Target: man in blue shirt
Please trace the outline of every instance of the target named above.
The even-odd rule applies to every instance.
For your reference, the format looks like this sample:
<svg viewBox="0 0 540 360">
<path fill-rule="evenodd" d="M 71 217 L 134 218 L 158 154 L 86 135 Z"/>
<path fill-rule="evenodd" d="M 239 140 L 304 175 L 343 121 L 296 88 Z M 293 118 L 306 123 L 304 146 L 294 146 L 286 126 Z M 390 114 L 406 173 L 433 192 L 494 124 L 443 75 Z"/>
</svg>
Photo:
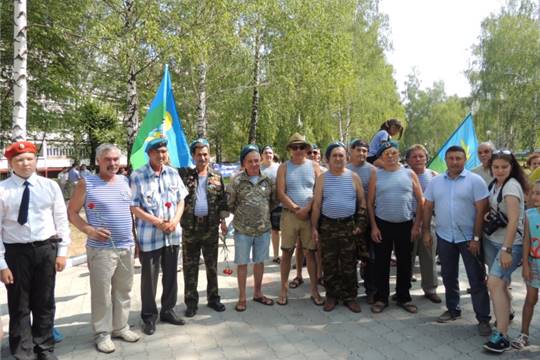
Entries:
<svg viewBox="0 0 540 360">
<path fill-rule="evenodd" d="M 458 274 L 459 264 L 459 255 L 463 259 L 471 289 L 471 296 L 476 317 L 479 322 L 478 328 L 481 335 L 486 336 L 491 334 L 490 319 L 490 309 L 489 298 L 485 282 L 485 269 L 480 257 L 480 239 L 482 232 L 483 217 L 486 211 L 489 192 L 485 183 L 481 177 L 465 169 L 466 157 L 465 149 L 458 146 L 452 146 L 446 151 L 445 158 L 448 171 L 439 175 L 432 180 L 426 189 L 423 226 L 423 242 L 429 249 L 432 245 L 432 238 L 430 228 L 432 215 L 434 211 L 437 217 L 436 229 L 439 258 L 441 262 L 441 273 L 446 294 L 446 302 L 447 310 L 438 318 L 438 322 L 444 323 L 461 317 Z"/>
<path fill-rule="evenodd" d="M 175 314 L 174 310 L 177 300 L 177 265 L 181 231 L 179 223 L 184 209 L 184 199 L 187 195 L 187 191 L 177 171 L 166 164 L 168 161 L 167 138 L 156 138 L 149 142 L 146 148 L 150 162 L 134 172 L 131 176 L 131 184 L 132 198 L 131 209 L 136 218 L 137 241 L 140 247 L 141 275 L 141 317 L 143 321 L 143 332 L 148 335 L 152 335 L 155 331 L 155 323 L 158 313 L 155 299 L 160 266 L 162 271 L 163 293 L 161 299 L 162 307 L 160 313 L 160 320 L 175 325 L 184 325 L 184 321 Z"/>
</svg>

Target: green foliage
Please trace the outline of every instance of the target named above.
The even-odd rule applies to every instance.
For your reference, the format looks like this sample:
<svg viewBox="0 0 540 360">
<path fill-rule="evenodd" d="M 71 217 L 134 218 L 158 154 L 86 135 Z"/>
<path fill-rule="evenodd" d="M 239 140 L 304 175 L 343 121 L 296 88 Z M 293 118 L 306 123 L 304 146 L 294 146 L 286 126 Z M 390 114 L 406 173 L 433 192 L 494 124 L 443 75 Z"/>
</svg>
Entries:
<svg viewBox="0 0 540 360">
<path fill-rule="evenodd" d="M 540 147 L 540 29 L 536 14 L 535 4 L 529 0 L 511 0 L 500 12 L 485 19 L 482 24 L 482 31 L 479 42 L 474 48 L 474 61 L 467 74 L 474 89 L 473 99 L 478 111 L 476 116 L 479 132 L 487 137 L 491 136 L 498 147 L 506 147 L 518 150 L 534 149 Z"/>
<path fill-rule="evenodd" d="M 85 146 L 83 139 L 89 139 L 92 149 L 97 142 L 105 141 L 126 144 L 126 130 L 119 129 L 117 119 L 125 119 L 127 111 L 127 82 L 130 70 L 136 70 L 139 113 L 141 120 L 157 89 L 165 62 L 169 64 L 179 113 L 189 141 L 195 136 L 199 86 L 198 68 L 203 62 L 208 68 L 206 84 L 208 135 L 217 154 L 224 160 L 236 160 L 241 146 L 247 141 L 253 89 L 254 48 L 256 33 L 262 34 L 261 56 L 260 113 L 257 140 L 259 144 L 274 144 L 282 156 L 287 138 L 296 130 L 307 135 L 308 140 L 324 146 L 334 139 L 360 137 L 369 140 L 383 122 L 390 117 L 404 118 L 404 113 L 392 74 L 393 70 L 386 60 L 383 52 L 388 47 L 386 18 L 378 12 L 378 0 L 333 0 L 312 2 L 297 0 L 272 1 L 264 0 L 110 0 L 102 1 L 80 0 L 70 1 L 49 0 L 29 2 L 30 72 L 32 76 L 29 119 L 31 125 L 51 131 L 55 129 L 76 134 L 76 146 Z M 0 61 L 6 67 L 11 61 L 11 1 L 3 1 L 2 6 Z M 4 80 L 0 84 L 1 98 L 10 101 L 9 82 Z M 9 127 L 11 117 L 4 105 L 0 111 L 2 127 Z"/>
<path fill-rule="evenodd" d="M 405 107 L 407 126 L 402 143 L 402 151 L 414 144 L 422 144 L 428 149 L 429 153 L 434 155 L 440 148 L 461 122 L 468 112 L 465 99 L 461 99 L 455 96 L 448 97 L 445 92 L 444 83 L 441 81 L 434 83 L 432 88 L 428 88 L 423 91 L 420 87 L 420 81 L 416 72 L 413 71 L 408 77 L 404 93 Z"/>
</svg>

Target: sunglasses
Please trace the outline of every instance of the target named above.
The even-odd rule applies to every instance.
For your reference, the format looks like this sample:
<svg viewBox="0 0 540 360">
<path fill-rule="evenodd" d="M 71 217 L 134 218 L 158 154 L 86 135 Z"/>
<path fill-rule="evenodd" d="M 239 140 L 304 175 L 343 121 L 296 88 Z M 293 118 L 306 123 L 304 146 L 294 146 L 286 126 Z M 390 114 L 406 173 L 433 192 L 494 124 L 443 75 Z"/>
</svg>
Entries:
<svg viewBox="0 0 540 360">
<path fill-rule="evenodd" d="M 307 154 L 310 155 L 315 154 L 319 154 L 319 152 L 317 151 L 308 151 Z"/>
<path fill-rule="evenodd" d="M 306 148 L 306 146 L 304 145 L 291 145 L 290 148 L 291 149 L 294 151 L 301 150 L 305 150 Z"/>
<path fill-rule="evenodd" d="M 509 150 L 504 149 L 502 150 L 497 150 L 493 152 L 493 155 L 512 155 L 512 152 Z"/>
</svg>

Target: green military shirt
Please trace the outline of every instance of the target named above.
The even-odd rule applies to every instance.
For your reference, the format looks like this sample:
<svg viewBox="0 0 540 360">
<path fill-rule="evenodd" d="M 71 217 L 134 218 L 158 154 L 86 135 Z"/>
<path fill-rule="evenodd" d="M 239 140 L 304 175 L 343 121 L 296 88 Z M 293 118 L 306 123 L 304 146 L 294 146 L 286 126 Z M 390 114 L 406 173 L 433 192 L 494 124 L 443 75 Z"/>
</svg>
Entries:
<svg viewBox="0 0 540 360">
<path fill-rule="evenodd" d="M 209 167 L 208 172 L 207 189 L 208 215 L 207 226 L 216 226 L 220 223 L 221 219 L 225 219 L 229 214 L 227 208 L 227 199 L 222 176 Z M 181 220 L 181 227 L 192 231 L 195 227 L 195 216 L 194 211 L 197 198 L 198 178 L 198 173 L 196 169 L 187 167 L 178 169 L 181 178 L 188 191 L 188 195 L 184 200 L 184 211 Z"/>
<path fill-rule="evenodd" d="M 228 202 L 229 210 L 234 213 L 233 225 L 236 231 L 251 236 L 258 236 L 270 230 L 271 229 L 270 216 L 270 211 L 276 203 L 276 195 L 275 186 L 270 178 L 262 173 L 254 185 L 245 171 L 232 178 L 232 182 L 228 188 L 229 197 Z"/>
</svg>

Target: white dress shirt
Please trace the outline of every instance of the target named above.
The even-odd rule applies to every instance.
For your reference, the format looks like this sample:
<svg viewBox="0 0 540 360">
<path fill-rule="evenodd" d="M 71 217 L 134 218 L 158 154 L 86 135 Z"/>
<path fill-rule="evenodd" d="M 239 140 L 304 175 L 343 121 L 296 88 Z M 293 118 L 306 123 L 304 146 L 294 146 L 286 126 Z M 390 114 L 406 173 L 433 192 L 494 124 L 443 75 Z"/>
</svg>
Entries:
<svg viewBox="0 0 540 360">
<path fill-rule="evenodd" d="M 30 193 L 28 220 L 24 225 L 20 225 L 17 221 L 20 205 L 24 189 L 24 179 L 14 174 L 9 178 L 0 182 L 0 270 L 7 269 L 5 258 L 5 244 L 26 243 L 45 240 L 57 234 L 62 240 L 58 245 L 57 256 L 66 256 L 71 240 L 66 208 L 63 196 L 59 186 L 55 181 L 39 176 L 35 173 L 28 178 Z"/>
</svg>

